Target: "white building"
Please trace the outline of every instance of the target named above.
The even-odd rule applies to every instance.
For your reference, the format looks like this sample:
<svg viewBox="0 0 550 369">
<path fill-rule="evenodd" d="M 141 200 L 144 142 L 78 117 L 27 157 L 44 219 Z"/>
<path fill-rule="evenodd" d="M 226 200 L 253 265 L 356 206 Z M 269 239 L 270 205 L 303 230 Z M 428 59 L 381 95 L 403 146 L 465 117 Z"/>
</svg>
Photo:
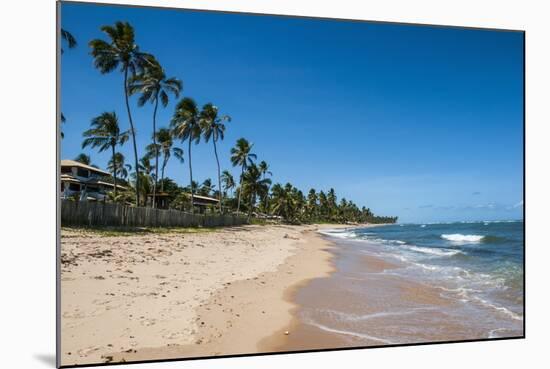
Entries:
<svg viewBox="0 0 550 369">
<path fill-rule="evenodd" d="M 104 180 L 106 177 L 110 178 L 111 174 L 98 168 L 94 167 L 72 160 L 61 160 L 61 198 L 64 199 L 77 195 L 80 201 L 102 201 L 106 199 L 108 191 L 113 191 L 114 185 Z M 126 188 L 117 184 L 117 189 L 123 190 Z"/>
</svg>

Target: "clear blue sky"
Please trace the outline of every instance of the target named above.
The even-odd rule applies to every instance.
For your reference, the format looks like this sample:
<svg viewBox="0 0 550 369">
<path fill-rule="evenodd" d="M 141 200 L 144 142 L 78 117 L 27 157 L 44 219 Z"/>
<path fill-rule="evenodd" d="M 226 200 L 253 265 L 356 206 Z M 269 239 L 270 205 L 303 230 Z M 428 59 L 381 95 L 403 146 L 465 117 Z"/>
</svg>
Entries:
<svg viewBox="0 0 550 369">
<path fill-rule="evenodd" d="M 233 118 L 220 148 L 222 169 L 231 169 L 229 150 L 240 136 L 254 142 L 254 153 L 271 165 L 274 182 L 290 182 L 305 192 L 311 187 L 327 190 L 333 186 L 340 197 L 345 197 L 382 215 L 398 215 L 403 222 L 419 222 L 461 220 L 517 219 L 522 217 L 523 180 L 523 33 L 514 32 L 415 26 L 137 8 L 66 4 L 62 5 L 62 27 L 70 31 L 78 41 L 77 48 L 65 51 L 62 57 L 61 107 L 67 121 L 61 146 L 61 158 L 73 158 L 81 152 L 90 154 L 95 164 L 105 168 L 110 154 L 81 149 L 82 132 L 89 127 L 90 119 L 104 111 L 117 111 L 123 128 L 129 128 L 124 106 L 122 73 L 102 75 L 94 68 L 87 43 L 92 39 L 103 37 L 99 27 L 120 20 L 129 22 L 135 27 L 136 39 L 142 50 L 153 53 L 164 66 L 168 75 L 180 78 L 184 83 L 183 95 L 193 97 L 201 105 L 210 101 Z M 212 144 L 193 146 L 194 178 L 200 181 L 217 176 Z M 152 106 L 138 108 L 133 98 L 132 106 L 136 122 L 140 155 L 150 141 Z M 181 184 L 188 184 L 188 167 L 173 161 L 167 167 L 167 175 Z M 176 102 L 172 99 L 168 107 L 158 112 L 159 126 L 168 126 Z M 120 150 L 133 161 L 129 142 Z"/>
</svg>

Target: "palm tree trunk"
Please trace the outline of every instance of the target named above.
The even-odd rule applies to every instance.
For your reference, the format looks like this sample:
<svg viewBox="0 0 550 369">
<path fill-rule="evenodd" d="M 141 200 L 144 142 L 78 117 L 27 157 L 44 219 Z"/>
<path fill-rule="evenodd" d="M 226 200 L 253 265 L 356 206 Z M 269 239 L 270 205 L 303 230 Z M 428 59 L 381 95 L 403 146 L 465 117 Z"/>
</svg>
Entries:
<svg viewBox="0 0 550 369">
<path fill-rule="evenodd" d="M 136 178 L 136 206 L 140 207 L 139 181 L 140 183 L 139 166 L 137 148 L 136 140 L 135 136 L 135 132 L 132 118 L 129 104 L 128 87 L 127 83 L 128 77 L 128 69 L 127 65 L 124 69 L 124 82 L 125 102 L 131 130 L 133 146 L 134 156 L 135 160 Z"/>
<path fill-rule="evenodd" d="M 253 210 L 254 197 L 254 193 L 253 190 L 250 196 L 250 205 L 248 213 L 247 220 L 248 221 L 250 220 L 251 214 Z"/>
<path fill-rule="evenodd" d="M 191 200 L 191 212 L 193 215 L 194 211 L 194 198 L 193 179 L 192 173 L 191 154 L 191 137 L 188 138 L 189 142 L 188 146 L 189 162 L 190 180 Z"/>
<path fill-rule="evenodd" d="M 158 105 L 158 92 L 157 92 L 155 100 L 155 105 L 153 115 L 153 143 L 155 151 L 155 176 L 153 186 L 153 196 L 152 198 L 153 202 L 152 207 L 155 208 L 156 206 L 156 192 L 157 188 L 158 170 L 158 160 L 159 154 L 157 145 L 156 140 L 156 117 Z"/>
<path fill-rule="evenodd" d="M 117 164 L 115 158 L 115 145 L 112 145 L 112 151 L 113 169 L 114 187 L 114 199 L 116 202 L 117 192 L 117 174 L 116 176 L 117 170 Z"/>
<path fill-rule="evenodd" d="M 166 157 L 163 161 L 163 163 L 161 171 L 161 192 L 164 192 L 164 176 L 165 168 L 167 164 L 167 162 Z"/>
<path fill-rule="evenodd" d="M 221 214 L 222 212 L 222 195 L 221 182 L 220 165 L 217 151 L 216 142 L 216 141 L 213 137 L 212 143 L 213 141 L 215 155 L 217 164 L 218 183 L 219 193 L 219 210 Z"/>
<path fill-rule="evenodd" d="M 265 197 L 265 205 L 264 209 L 266 213 L 266 215 L 269 215 L 269 206 L 268 202 L 269 198 L 269 191 L 270 187 L 268 185 L 267 191 Z"/>
<path fill-rule="evenodd" d="M 238 196 L 238 200 L 237 215 L 239 215 L 240 211 L 240 206 L 242 190 L 242 186 L 244 171 L 244 165 L 243 163 L 240 179 L 240 186 L 238 190 L 239 194 Z"/>
</svg>

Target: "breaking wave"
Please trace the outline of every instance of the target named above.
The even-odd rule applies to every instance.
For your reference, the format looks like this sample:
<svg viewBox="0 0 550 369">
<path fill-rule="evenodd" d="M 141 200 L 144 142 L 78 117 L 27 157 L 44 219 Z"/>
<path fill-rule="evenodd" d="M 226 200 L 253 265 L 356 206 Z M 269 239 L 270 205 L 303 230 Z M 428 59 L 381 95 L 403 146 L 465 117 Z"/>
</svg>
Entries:
<svg viewBox="0 0 550 369">
<path fill-rule="evenodd" d="M 485 236 L 479 235 L 468 235 L 460 234 L 456 233 L 458 234 L 442 234 L 441 237 L 443 239 L 454 242 L 470 242 L 474 243 L 481 242 L 484 240 Z"/>
</svg>

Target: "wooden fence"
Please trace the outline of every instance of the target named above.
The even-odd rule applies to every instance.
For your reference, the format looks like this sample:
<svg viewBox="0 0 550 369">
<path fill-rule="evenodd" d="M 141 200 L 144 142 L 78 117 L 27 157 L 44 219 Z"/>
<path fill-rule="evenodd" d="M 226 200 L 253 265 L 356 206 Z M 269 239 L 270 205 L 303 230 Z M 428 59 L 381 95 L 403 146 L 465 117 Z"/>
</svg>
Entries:
<svg viewBox="0 0 550 369">
<path fill-rule="evenodd" d="M 68 200 L 61 200 L 61 222 L 62 226 L 102 226 L 125 227 L 206 227 L 229 226 L 241 225 L 247 223 L 246 217 L 239 217 L 232 215 L 213 215 L 193 214 L 177 210 L 169 209 L 169 210 L 140 207 L 133 207 L 110 203 L 94 202 L 84 202 Z"/>
</svg>

